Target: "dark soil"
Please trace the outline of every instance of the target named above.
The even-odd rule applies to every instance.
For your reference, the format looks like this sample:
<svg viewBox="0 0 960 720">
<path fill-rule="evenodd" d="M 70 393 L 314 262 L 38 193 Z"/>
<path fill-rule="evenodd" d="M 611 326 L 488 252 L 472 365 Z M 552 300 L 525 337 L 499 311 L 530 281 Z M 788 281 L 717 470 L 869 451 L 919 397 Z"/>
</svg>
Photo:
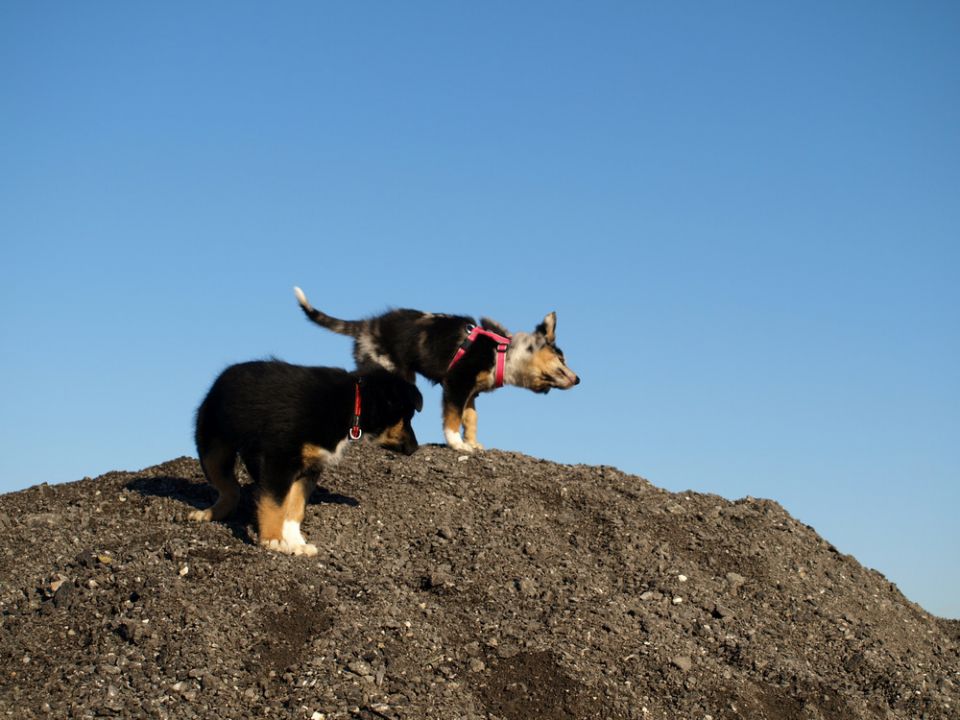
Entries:
<svg viewBox="0 0 960 720">
<path fill-rule="evenodd" d="M 118 472 L 59 486 L 44 485 L 0 497 L 0 714 L 7 717 L 475 719 L 826 720 L 960 718 L 960 623 L 935 618 L 907 600 L 886 578 L 839 551 L 772 501 L 670 493 L 609 467 L 564 466 L 495 450 L 469 457 L 432 445 L 407 458 L 364 445 L 353 447 L 312 498 L 303 530 L 320 552 L 313 558 L 279 555 L 256 546 L 249 505 L 235 522 L 200 525 L 184 520 L 188 512 L 214 500 L 195 460 L 182 458 L 136 473 Z"/>
</svg>

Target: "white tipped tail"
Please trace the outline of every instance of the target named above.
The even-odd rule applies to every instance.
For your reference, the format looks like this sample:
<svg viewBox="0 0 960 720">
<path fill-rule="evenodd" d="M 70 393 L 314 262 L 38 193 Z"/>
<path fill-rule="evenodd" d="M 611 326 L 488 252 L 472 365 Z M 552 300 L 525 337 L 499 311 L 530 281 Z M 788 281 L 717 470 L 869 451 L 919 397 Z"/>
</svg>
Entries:
<svg viewBox="0 0 960 720">
<path fill-rule="evenodd" d="M 294 292 L 297 298 L 299 303 L 303 308 L 308 309 L 311 307 L 305 295 L 302 290 L 298 287 L 294 285 Z"/>
</svg>

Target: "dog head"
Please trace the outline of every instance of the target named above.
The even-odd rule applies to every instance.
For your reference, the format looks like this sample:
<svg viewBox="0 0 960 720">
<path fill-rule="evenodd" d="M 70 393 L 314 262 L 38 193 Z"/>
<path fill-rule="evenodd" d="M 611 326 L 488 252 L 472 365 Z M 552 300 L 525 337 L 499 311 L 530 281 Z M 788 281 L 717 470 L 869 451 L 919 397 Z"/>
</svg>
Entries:
<svg viewBox="0 0 960 720">
<path fill-rule="evenodd" d="M 379 445 L 393 451 L 409 455 L 418 450 L 418 442 L 411 424 L 412 416 L 423 408 L 423 398 L 416 386 L 387 371 L 378 370 L 361 374 L 361 404 L 364 429 Z"/>
<path fill-rule="evenodd" d="M 506 361 L 506 379 L 509 384 L 527 388 L 540 393 L 545 393 L 554 388 L 568 389 L 580 383 L 580 378 L 566 364 L 563 353 L 556 344 L 556 312 L 550 312 L 532 333 L 519 332 L 511 336 L 502 326 L 486 318 L 481 321 L 483 327 L 511 337 L 511 343 L 508 349 Z"/>
</svg>

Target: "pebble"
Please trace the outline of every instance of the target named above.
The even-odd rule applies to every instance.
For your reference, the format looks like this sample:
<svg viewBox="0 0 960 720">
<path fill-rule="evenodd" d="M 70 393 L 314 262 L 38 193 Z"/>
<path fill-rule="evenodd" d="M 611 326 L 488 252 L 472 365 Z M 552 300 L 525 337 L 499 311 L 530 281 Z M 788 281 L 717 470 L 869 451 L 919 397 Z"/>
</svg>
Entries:
<svg viewBox="0 0 960 720">
<path fill-rule="evenodd" d="M 676 656 L 671 659 L 671 663 L 682 671 L 687 673 L 692 667 L 692 659 L 688 656 Z"/>
<path fill-rule="evenodd" d="M 517 582 L 517 587 L 521 594 L 525 596 L 530 597 L 537 595 L 538 591 L 537 585 L 532 579 L 524 577 Z"/>
<path fill-rule="evenodd" d="M 347 665 L 347 669 L 354 674 L 362 677 L 373 676 L 373 670 L 370 664 L 362 659 L 358 659 L 350 662 Z"/>
<path fill-rule="evenodd" d="M 729 585 L 731 590 L 735 592 L 746 583 L 746 579 L 738 573 L 731 572 L 726 574 L 726 580 Z"/>
</svg>

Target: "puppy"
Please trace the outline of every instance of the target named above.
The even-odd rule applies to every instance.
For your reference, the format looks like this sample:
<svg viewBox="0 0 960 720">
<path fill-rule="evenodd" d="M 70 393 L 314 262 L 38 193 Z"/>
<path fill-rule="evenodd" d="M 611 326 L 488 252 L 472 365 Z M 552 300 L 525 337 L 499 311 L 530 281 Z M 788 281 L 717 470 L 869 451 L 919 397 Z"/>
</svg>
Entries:
<svg viewBox="0 0 960 720">
<path fill-rule="evenodd" d="M 556 314 L 551 312 L 533 332 L 511 334 L 496 322 L 482 317 L 479 327 L 470 317 L 428 313 L 409 309 L 397 309 L 369 319 L 350 321 L 333 318 L 312 307 L 301 289 L 295 286 L 294 290 L 301 307 L 308 318 L 322 327 L 354 338 L 354 357 L 359 369 L 379 367 L 394 373 L 413 384 L 416 372 L 443 387 L 443 424 L 446 443 L 455 450 L 470 452 L 483 447 L 477 440 L 476 396 L 480 394 L 508 384 L 544 393 L 553 388 L 568 389 L 580 383 L 580 378 L 566 365 L 563 353 L 556 345 Z"/>
<path fill-rule="evenodd" d="M 197 411 L 195 440 L 201 465 L 207 479 L 219 492 L 213 507 L 190 513 L 190 519 L 197 521 L 221 520 L 234 511 L 240 498 L 240 487 L 233 471 L 237 454 L 258 486 L 256 510 L 260 544 L 282 552 L 299 555 L 315 555 L 318 549 L 305 541 L 300 529 L 307 501 L 325 464 L 338 462 L 349 437 L 357 441 L 363 433 L 377 438 L 379 444 L 391 450 L 410 455 L 419 447 L 410 421 L 415 412 L 422 409 L 422 396 L 415 386 L 395 375 L 382 370 L 354 374 L 338 368 L 297 366 L 273 360 L 242 363 L 228 367 L 215 381 Z"/>
</svg>

